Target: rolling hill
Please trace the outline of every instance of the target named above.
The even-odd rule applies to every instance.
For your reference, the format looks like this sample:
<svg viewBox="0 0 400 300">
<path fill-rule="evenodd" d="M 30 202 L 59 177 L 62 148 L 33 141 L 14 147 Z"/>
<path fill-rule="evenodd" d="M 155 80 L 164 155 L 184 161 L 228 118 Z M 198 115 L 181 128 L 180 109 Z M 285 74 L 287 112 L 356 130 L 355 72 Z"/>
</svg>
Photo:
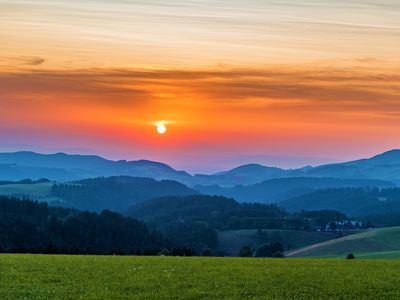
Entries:
<svg viewBox="0 0 400 300">
<path fill-rule="evenodd" d="M 336 188 L 334 189 L 328 189 L 320 190 L 307 194 L 302 195 L 285 200 L 279 203 L 280 206 L 284 207 L 289 211 L 294 212 L 304 210 L 336 210 L 353 217 L 364 217 L 370 215 L 375 215 L 391 213 L 400 213 L 400 188 L 390 188 L 384 189 L 372 188 Z"/>
<path fill-rule="evenodd" d="M 42 154 L 25 151 L 10 153 L 0 153 L 0 180 L 19 180 L 28 178 L 32 179 L 47 178 L 54 181 L 67 181 L 106 176 L 121 176 L 146 177 L 158 180 L 174 180 L 190 186 L 210 186 L 233 187 L 239 185 L 253 185 L 267 180 L 300 177 L 310 177 L 337 178 L 357 180 L 363 179 L 378 180 L 400 183 L 400 150 L 391 150 L 368 159 L 364 159 L 341 163 L 285 170 L 280 168 L 264 166 L 257 164 L 246 164 L 230 170 L 209 175 L 201 174 L 191 175 L 184 171 L 178 171 L 163 163 L 144 160 L 129 161 L 123 160 L 115 161 L 105 159 L 99 156 L 91 155 L 74 155 L 62 153 L 50 154 Z"/>
<path fill-rule="evenodd" d="M 22 198 L 27 198 L 47 202 L 53 206 L 57 206 L 74 208 L 82 210 L 97 211 L 101 211 L 105 209 L 121 212 L 126 212 L 131 205 L 154 198 L 166 196 L 186 196 L 199 194 L 199 192 L 188 187 L 178 182 L 167 180 L 160 181 L 149 178 L 141 178 L 126 176 L 112 176 L 87 179 L 67 183 L 53 182 L 12 183 L 0 184 L 0 195 L 12 196 Z"/>
<path fill-rule="evenodd" d="M 304 248 L 286 252 L 286 257 L 344 257 L 349 253 L 353 253 L 356 257 L 373 258 L 400 258 L 400 227 L 393 227 L 389 228 L 374 229 L 359 233 L 328 241 L 311 245 Z"/>
<path fill-rule="evenodd" d="M 321 166 L 307 170 L 307 175 L 315 177 L 326 177 L 349 178 L 361 178 L 378 179 L 392 181 L 400 184 L 400 150 L 394 149 L 367 159 L 358 160 L 336 164 L 330 164 Z"/>
<path fill-rule="evenodd" d="M 243 203 L 239 203 L 232 199 L 219 196 L 197 195 L 182 197 L 175 197 L 177 196 L 156 198 L 133 205 L 130 209 L 129 214 L 133 217 L 144 220 L 158 226 L 163 226 L 177 222 L 182 223 L 186 222 L 189 223 L 193 222 L 207 224 L 207 226 L 218 229 L 237 228 L 248 228 L 254 224 L 259 224 L 267 223 L 271 226 L 283 226 L 283 222 L 290 222 L 289 218 L 285 211 L 279 207 L 273 204 L 263 204 L 255 203 L 251 204 Z M 258 225 L 250 228 L 259 228 Z"/>
<path fill-rule="evenodd" d="M 226 197 L 230 197 L 242 202 L 256 202 L 269 203 L 278 202 L 298 196 L 310 193 L 320 189 L 347 187 L 372 187 L 387 188 L 394 187 L 393 183 L 386 181 L 366 179 L 348 179 L 304 177 L 295 177 L 291 178 L 284 178 L 268 180 L 257 184 L 244 186 L 245 185 L 240 185 L 232 187 L 226 187 L 224 188 L 216 185 L 212 186 L 204 186 L 198 185 L 193 188 L 205 194 L 212 195 L 221 195 Z"/>
<path fill-rule="evenodd" d="M 31 198 L 40 201 L 44 201 L 49 202 L 59 200 L 57 197 L 51 197 L 51 189 L 54 183 L 52 182 L 41 182 L 39 183 L 26 183 L 6 184 L 0 185 L 0 195 L 12 196 L 22 198 Z"/>
<path fill-rule="evenodd" d="M 395 149 L 383 153 L 370 158 L 357 160 L 341 163 L 330 164 L 313 167 L 309 166 L 297 169 L 283 169 L 253 164 L 244 165 L 225 172 L 221 172 L 213 175 L 196 175 L 194 182 L 199 185 L 204 185 L 208 186 L 213 185 L 225 186 L 242 185 L 251 185 L 272 179 L 295 177 L 317 177 L 332 178 L 355 179 L 353 180 L 366 179 L 381 180 L 386 181 L 400 183 L 400 150 Z"/>
<path fill-rule="evenodd" d="M 112 176 L 114 177 L 87 179 L 67 184 L 57 184 L 52 187 L 51 196 L 56 197 L 63 200 L 52 204 L 54 205 L 70 207 L 82 210 L 97 211 L 101 211 L 105 209 L 121 212 L 126 212 L 130 206 L 149 199 L 168 196 L 186 196 L 199 194 L 198 192 L 180 183 L 174 181 L 164 180 L 159 181 L 148 178 L 141 178 L 125 176 Z"/>
<path fill-rule="evenodd" d="M 244 185 L 248 185 L 275 178 L 279 178 L 284 177 L 288 175 L 290 171 L 278 168 L 272 167 L 263 166 L 258 164 L 247 164 L 233 169 L 225 172 L 220 172 L 216 174 L 212 175 L 206 175 L 196 174 L 193 180 L 196 184 L 201 185 L 217 185 L 221 186 Z"/>
<path fill-rule="evenodd" d="M 88 155 L 72 155 L 63 153 L 49 154 L 41 154 L 32 152 L 22 151 L 13 153 L 0 153 L 0 180 L 19 180 L 28 178 L 33 179 L 46 178 L 56 181 L 69 181 L 96 177 L 117 176 L 147 177 L 159 180 L 177 180 L 181 182 L 186 182 L 191 179 L 191 175 L 182 171 L 177 171 L 165 164 L 146 160 L 129 161 L 123 160 L 118 161 L 108 160 L 98 156 Z"/>
</svg>

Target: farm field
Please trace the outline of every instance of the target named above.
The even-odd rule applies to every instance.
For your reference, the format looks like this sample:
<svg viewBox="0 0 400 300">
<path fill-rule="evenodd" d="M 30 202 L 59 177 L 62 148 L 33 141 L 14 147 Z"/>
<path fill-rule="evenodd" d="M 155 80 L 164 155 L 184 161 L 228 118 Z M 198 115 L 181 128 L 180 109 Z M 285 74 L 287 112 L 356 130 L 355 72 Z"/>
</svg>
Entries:
<svg viewBox="0 0 400 300">
<path fill-rule="evenodd" d="M 0 185 L 0 195 L 12 196 L 21 197 L 25 197 L 41 201 L 49 201 L 56 200 L 56 198 L 49 196 L 53 182 L 41 182 L 43 183 L 23 184 L 12 184 Z"/>
<path fill-rule="evenodd" d="M 398 299 L 400 295 L 400 261 L 378 260 L 292 259 L 219 258 L 187 257 L 138 257 L 102 256 L 20 255 L 2 254 L 0 258 L 0 299 L 246 299 L 309 299 L 313 298 L 334 299 Z"/>
<path fill-rule="evenodd" d="M 400 227 L 390 227 L 388 228 L 375 229 L 324 242 L 287 252 L 285 256 L 294 257 L 345 257 L 346 254 L 351 253 L 355 254 L 359 258 L 400 259 Z"/>
</svg>

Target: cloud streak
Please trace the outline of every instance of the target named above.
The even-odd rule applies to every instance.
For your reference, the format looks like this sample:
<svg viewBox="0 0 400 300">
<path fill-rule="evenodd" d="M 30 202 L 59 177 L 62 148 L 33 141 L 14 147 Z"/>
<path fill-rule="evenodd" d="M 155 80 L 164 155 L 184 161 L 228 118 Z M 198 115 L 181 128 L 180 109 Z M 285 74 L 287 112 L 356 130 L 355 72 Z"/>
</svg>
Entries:
<svg viewBox="0 0 400 300">
<path fill-rule="evenodd" d="M 387 59 L 399 65 L 397 51 L 400 46 L 399 1 L 393 0 L 323 0 L 273 1 L 239 0 L 234 1 L 218 0 L 187 1 L 183 0 L 141 1 L 137 0 L 125 1 L 121 0 L 109 1 L 94 0 L 90 1 L 15 0 L 0 2 L 0 35 L 2 39 L 2 56 L 32 56 L 45 53 L 48 60 L 45 65 L 48 69 L 66 69 L 100 67 L 108 68 L 165 67 L 192 68 L 222 64 L 250 67 L 273 63 L 302 63 L 320 59 L 351 58 L 362 56 L 369 56 Z"/>
<path fill-rule="evenodd" d="M 102 105 L 113 107 L 164 102 L 172 102 L 178 105 L 186 105 L 188 101 L 236 107 L 261 108 L 306 109 L 310 111 L 337 111 L 341 112 L 364 111 L 392 114 L 400 110 L 400 74 L 395 70 L 377 70 L 364 67 L 340 70 L 333 68 L 320 69 L 307 67 L 280 66 L 260 69 L 175 70 L 88 70 L 68 72 L 46 71 L 38 71 L 27 73 L 2 73 L 0 85 L 3 95 L 16 99 L 21 96 L 27 101 L 35 101 L 35 96 L 29 99 L 29 95 L 53 96 L 52 101 L 63 103 L 68 99 L 68 103 Z"/>
<path fill-rule="evenodd" d="M 11 66 L 15 67 L 20 66 L 37 66 L 42 64 L 46 61 L 44 58 L 36 56 L 21 56 L 17 57 L 0 57 L 0 66 L 11 67 Z"/>
</svg>

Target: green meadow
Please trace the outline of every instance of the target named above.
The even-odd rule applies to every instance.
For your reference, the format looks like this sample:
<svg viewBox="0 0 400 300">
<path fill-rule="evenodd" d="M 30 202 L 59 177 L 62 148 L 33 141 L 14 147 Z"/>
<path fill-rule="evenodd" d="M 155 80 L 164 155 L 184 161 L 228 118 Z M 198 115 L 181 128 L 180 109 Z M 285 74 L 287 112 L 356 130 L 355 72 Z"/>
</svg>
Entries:
<svg viewBox="0 0 400 300">
<path fill-rule="evenodd" d="M 347 253 L 352 253 L 359 258 L 394 259 L 400 259 L 400 227 L 387 227 L 389 228 L 384 228 L 369 230 L 335 239 L 322 242 L 291 251 L 287 251 L 286 255 L 290 257 L 326 257 L 335 258 L 345 257 Z"/>
<path fill-rule="evenodd" d="M 0 258 L 0 299 L 313 299 L 400 299 L 400 261 L 381 260 L 307 259 L 275 259 L 229 258 L 178 257 L 88 256 L 41 255 L 20 255 L 2 254 Z"/>
<path fill-rule="evenodd" d="M 51 192 L 51 188 L 54 182 L 40 182 L 42 183 L 16 184 L 12 184 L 0 185 L 0 195 L 12 196 L 21 197 L 21 198 L 25 197 L 37 200 L 44 201 L 49 201 L 58 200 L 57 198 L 49 196 Z"/>
</svg>

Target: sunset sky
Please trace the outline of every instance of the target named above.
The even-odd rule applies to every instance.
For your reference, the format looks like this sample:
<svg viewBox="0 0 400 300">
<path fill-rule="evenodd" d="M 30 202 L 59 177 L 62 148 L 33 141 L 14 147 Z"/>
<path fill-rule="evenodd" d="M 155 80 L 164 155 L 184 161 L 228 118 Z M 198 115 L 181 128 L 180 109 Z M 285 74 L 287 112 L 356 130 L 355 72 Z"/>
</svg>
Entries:
<svg viewBox="0 0 400 300">
<path fill-rule="evenodd" d="M 400 0 L 112 0 L 0 0 L 0 151 L 30 150 L 48 153 L 61 151 L 70 153 L 97 154 L 113 159 L 147 159 L 165 162 L 176 168 L 196 172 L 214 172 L 246 163 L 260 163 L 273 166 L 292 167 L 358 158 L 400 147 Z M 168 132 L 157 134 L 155 124 L 163 120 Z"/>
</svg>

